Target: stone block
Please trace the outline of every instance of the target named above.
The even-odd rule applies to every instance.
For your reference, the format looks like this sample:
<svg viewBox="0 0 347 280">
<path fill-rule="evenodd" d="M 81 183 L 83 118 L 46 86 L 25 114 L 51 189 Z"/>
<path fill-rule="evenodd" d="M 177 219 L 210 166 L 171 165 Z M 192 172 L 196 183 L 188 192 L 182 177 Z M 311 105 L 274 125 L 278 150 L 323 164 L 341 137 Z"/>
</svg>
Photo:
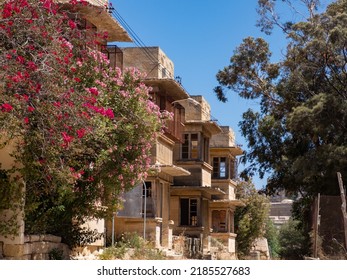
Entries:
<svg viewBox="0 0 347 280">
<path fill-rule="evenodd" d="M 42 241 L 57 243 L 61 243 L 61 240 L 62 238 L 58 236 L 52 235 L 47 234 L 49 235 L 43 235 L 42 238 L 41 242 Z"/>
<path fill-rule="evenodd" d="M 24 244 L 4 244 L 3 247 L 3 253 L 5 257 L 18 257 L 31 254 L 31 245 L 30 243 L 26 243 Z"/>
<path fill-rule="evenodd" d="M 6 260 L 31 260 L 32 258 L 31 259 L 31 254 L 29 254 L 27 255 L 20 256 L 14 257 L 5 257 Z"/>
<path fill-rule="evenodd" d="M 26 235 L 25 238 L 25 242 L 27 243 L 32 242 L 36 242 L 40 241 L 40 235 Z"/>
<path fill-rule="evenodd" d="M 49 260 L 49 254 L 37 253 L 33 254 L 32 253 L 31 259 L 34 260 Z"/>
<path fill-rule="evenodd" d="M 48 254 L 52 249 L 57 247 L 55 243 L 50 242 L 40 241 L 41 242 L 36 242 L 32 243 L 32 253 L 35 254 Z"/>
<path fill-rule="evenodd" d="M 10 244 L 15 245 L 24 244 L 25 242 L 24 233 L 19 233 L 18 235 L 6 237 L 0 237 L 0 241 L 1 241 L 5 244 Z"/>
<path fill-rule="evenodd" d="M 0 242 L 0 259 L 3 259 L 3 242 Z"/>
</svg>

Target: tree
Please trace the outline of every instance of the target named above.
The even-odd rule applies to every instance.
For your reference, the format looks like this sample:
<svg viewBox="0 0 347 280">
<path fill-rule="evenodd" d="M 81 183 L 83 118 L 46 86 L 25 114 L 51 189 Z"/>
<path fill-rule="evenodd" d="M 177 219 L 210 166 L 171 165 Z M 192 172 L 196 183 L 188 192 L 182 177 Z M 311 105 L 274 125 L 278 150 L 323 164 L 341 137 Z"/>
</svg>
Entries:
<svg viewBox="0 0 347 280">
<path fill-rule="evenodd" d="M 290 260 L 300 260 L 305 258 L 303 257 L 309 255 L 310 243 L 306 233 L 305 234 L 300 226 L 300 221 L 290 219 L 289 221 L 280 228 L 279 235 L 279 241 L 280 247 L 279 254 L 281 259 Z"/>
<path fill-rule="evenodd" d="M 269 33 L 274 25 L 280 26 L 287 35 L 288 41 L 286 53 L 282 61 L 272 62 L 268 43 L 262 38 L 245 38 L 230 59 L 230 65 L 219 71 L 217 77 L 219 84 L 214 90 L 221 101 L 226 101 L 226 90 L 231 89 L 246 99 L 259 100 L 260 106 L 259 112 L 250 109 L 244 113 L 240 126 L 242 134 L 247 140 L 249 150 L 244 153 L 243 161 L 250 164 L 243 173 L 245 177 L 254 175 L 258 171 L 261 177 L 267 172 L 271 172 L 266 189 L 269 194 L 284 189 L 289 193 L 299 193 L 303 196 L 312 197 L 318 193 L 327 194 L 338 194 L 336 183 L 336 172 L 340 171 L 345 177 L 347 173 L 347 132 L 346 128 L 347 118 L 347 45 L 347 0 L 339 0 L 329 5 L 325 12 L 317 13 L 317 1 L 302 0 L 309 8 L 309 16 L 306 21 L 294 23 L 281 23 L 274 11 L 274 0 L 259 1 L 259 11 L 262 17 L 258 24 Z M 283 1 L 289 4 L 293 1 Z"/>
<path fill-rule="evenodd" d="M 254 186 L 251 182 L 241 182 L 238 186 L 237 193 L 237 197 L 244 203 L 245 207 L 238 207 L 235 212 L 235 231 L 237 235 L 236 239 L 237 251 L 238 257 L 242 259 L 249 254 L 252 247 L 257 238 L 263 237 L 266 231 L 266 224 L 268 217 L 269 207 L 269 203 L 266 197 L 258 193 Z"/>
<path fill-rule="evenodd" d="M 266 222 L 265 235 L 263 236 L 267 239 L 269 250 L 271 260 L 272 259 L 277 259 L 279 256 L 280 247 L 279 240 L 279 232 L 278 230 L 271 219 L 269 217 Z"/>
<path fill-rule="evenodd" d="M 8 208 L 11 200 L 6 199 L 17 192 L 19 182 L 25 182 L 25 217 L 26 233 L 50 233 L 60 235 L 71 246 L 82 243 L 93 237 L 92 233 L 85 232 L 81 226 L 88 218 L 108 217 L 117 207 L 119 194 L 131 188 L 141 179 L 146 177 L 150 162 L 150 150 L 157 133 L 161 131 L 166 117 L 149 98 L 149 88 L 143 84 L 141 73 L 134 69 L 129 69 L 122 72 L 118 69 L 112 69 L 104 55 L 99 51 L 106 35 L 82 28 L 80 15 L 73 10 L 79 5 L 89 5 L 83 1 L 71 1 L 67 10 L 54 4 L 51 0 L 11 0 L 2 4 L 2 17 L 0 21 L 0 142 L 4 146 L 11 144 L 15 146 L 13 155 L 17 163 L 11 170 L 1 170 L 0 201 L 0 210 Z M 8 193 L 11 185 L 12 192 Z"/>
</svg>

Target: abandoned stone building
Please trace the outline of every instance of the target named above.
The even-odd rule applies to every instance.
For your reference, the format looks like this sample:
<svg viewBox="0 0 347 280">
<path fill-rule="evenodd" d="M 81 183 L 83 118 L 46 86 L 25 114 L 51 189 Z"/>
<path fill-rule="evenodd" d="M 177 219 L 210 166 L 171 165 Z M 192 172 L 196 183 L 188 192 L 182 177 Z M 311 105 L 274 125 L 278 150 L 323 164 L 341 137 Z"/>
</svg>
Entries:
<svg viewBox="0 0 347 280">
<path fill-rule="evenodd" d="M 159 47 L 139 48 L 118 48 L 113 42 L 131 42 L 130 36 L 105 8 L 108 4 L 107 0 L 89 1 L 89 6 L 81 5 L 78 11 L 84 20 L 86 26 L 90 26 L 99 31 L 108 31 L 108 46 L 101 49 L 109 58 L 111 66 L 120 68 L 135 67 L 147 75 L 144 81 L 151 89 L 151 98 L 161 109 L 173 113 L 173 119 L 168 122 L 165 131 L 158 136 L 152 150 L 152 163 L 148 178 L 123 195 L 124 206 L 116 213 L 112 221 L 92 220 L 87 225 L 103 233 L 108 238 L 114 238 L 126 232 L 135 232 L 154 242 L 157 248 L 165 250 L 175 250 L 177 237 L 186 237 L 189 249 L 204 254 L 210 253 L 212 239 L 220 240 L 231 257 L 235 254 L 234 209 L 242 204 L 235 196 L 237 172 L 237 156 L 242 155 L 242 150 L 236 145 L 234 131 L 229 126 L 221 126 L 211 118 L 211 107 L 202 95 L 190 96 L 182 86 L 179 79 L 175 79 L 174 64 Z M 0 255 L 14 259 L 45 259 L 48 255 L 48 250 L 61 246 L 58 240 L 47 237 L 38 238 L 24 235 L 24 220 L 17 220 L 21 231 L 13 238 L 0 237 Z M 11 147 L 0 150 L 0 161 L 3 168 L 9 168 L 14 162 L 9 155 Z M 96 247 L 103 247 L 106 242 L 104 238 L 90 245 Z M 59 0 L 60 5 L 68 5 L 66 0 Z M 39 241 L 37 247 L 32 244 Z"/>
<path fill-rule="evenodd" d="M 131 191 L 124 195 L 124 208 L 118 212 L 113 223 L 108 222 L 107 233 L 117 236 L 125 232 L 134 232 L 141 233 L 146 237 L 155 241 L 157 247 L 171 250 L 175 248 L 175 239 L 179 236 L 187 237 L 189 245 L 202 254 L 209 252 L 211 245 L 211 238 L 222 241 L 227 251 L 231 254 L 235 254 L 234 208 L 243 204 L 235 198 L 235 193 L 237 170 L 237 156 L 242 154 L 242 150 L 235 144 L 235 137 L 232 129 L 227 126 L 221 126 L 211 119 L 211 108 L 203 96 L 190 96 L 184 89 L 179 82 L 174 79 L 174 64 L 159 47 L 150 47 L 145 50 L 138 48 L 124 48 L 120 50 L 123 54 L 123 67 L 134 66 L 142 72 L 147 73 L 145 83 L 152 88 L 152 98 L 161 109 L 174 113 L 174 119 L 169 123 L 165 132 L 159 136 L 152 152 L 152 171 L 150 176 Z"/>
</svg>

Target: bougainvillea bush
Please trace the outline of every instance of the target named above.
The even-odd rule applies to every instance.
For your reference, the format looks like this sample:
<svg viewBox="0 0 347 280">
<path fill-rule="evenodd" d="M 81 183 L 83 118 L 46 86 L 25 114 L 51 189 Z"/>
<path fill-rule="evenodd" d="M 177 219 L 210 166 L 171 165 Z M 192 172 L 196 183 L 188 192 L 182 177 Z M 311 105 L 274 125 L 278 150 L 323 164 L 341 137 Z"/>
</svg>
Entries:
<svg viewBox="0 0 347 280">
<path fill-rule="evenodd" d="M 89 218 L 99 218 L 106 217 L 116 210 L 119 204 L 119 194 L 131 188 L 140 180 L 145 178 L 150 164 L 150 150 L 157 133 L 161 131 L 164 124 L 164 116 L 149 98 L 149 89 L 142 82 L 143 76 L 135 69 L 112 69 L 104 55 L 99 51 L 106 35 L 82 28 L 83 18 L 75 11 L 78 5 L 89 5 L 85 2 L 73 1 L 67 6 L 58 6 L 50 0 L 12 0 L 4 3 L 1 8 L 2 14 L 0 21 L 0 140 L 4 146 L 14 139 L 16 144 L 13 156 L 18 164 L 11 170 L 2 170 L 0 189 L 0 211 L 9 207 L 8 197 L 19 191 L 16 182 L 25 182 L 25 229 L 27 233 L 48 233 L 60 235 L 71 246 L 89 241 L 95 237 L 80 226 Z"/>
</svg>

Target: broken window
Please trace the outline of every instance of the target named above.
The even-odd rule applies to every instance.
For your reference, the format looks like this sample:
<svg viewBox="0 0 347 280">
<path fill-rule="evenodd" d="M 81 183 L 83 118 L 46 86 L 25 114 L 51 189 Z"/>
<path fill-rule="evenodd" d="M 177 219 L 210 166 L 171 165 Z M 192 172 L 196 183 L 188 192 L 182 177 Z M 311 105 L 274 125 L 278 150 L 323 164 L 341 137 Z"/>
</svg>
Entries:
<svg viewBox="0 0 347 280">
<path fill-rule="evenodd" d="M 181 201 L 181 226 L 198 226 L 198 201 L 197 199 L 189 198 L 182 198 Z"/>
<path fill-rule="evenodd" d="M 221 179 L 228 178 L 229 174 L 228 173 L 228 162 L 226 157 L 214 157 L 213 160 L 213 178 L 217 179 Z"/>
<path fill-rule="evenodd" d="M 227 219 L 226 210 L 213 210 L 212 213 L 212 226 L 213 232 L 227 232 L 228 230 L 227 225 L 228 227 Z"/>
<path fill-rule="evenodd" d="M 144 213 L 146 213 L 146 217 L 154 217 L 154 203 L 152 195 L 152 182 L 148 182 L 148 181 L 143 184 L 142 191 L 142 198 L 143 196 L 142 205 L 142 214 L 144 217 Z"/>
<path fill-rule="evenodd" d="M 189 134 L 184 134 L 183 140 L 184 140 L 183 144 L 182 145 L 182 154 L 181 152 L 182 159 L 199 159 L 200 157 L 200 151 L 199 138 L 199 134 L 197 133 L 191 133 Z"/>
</svg>

